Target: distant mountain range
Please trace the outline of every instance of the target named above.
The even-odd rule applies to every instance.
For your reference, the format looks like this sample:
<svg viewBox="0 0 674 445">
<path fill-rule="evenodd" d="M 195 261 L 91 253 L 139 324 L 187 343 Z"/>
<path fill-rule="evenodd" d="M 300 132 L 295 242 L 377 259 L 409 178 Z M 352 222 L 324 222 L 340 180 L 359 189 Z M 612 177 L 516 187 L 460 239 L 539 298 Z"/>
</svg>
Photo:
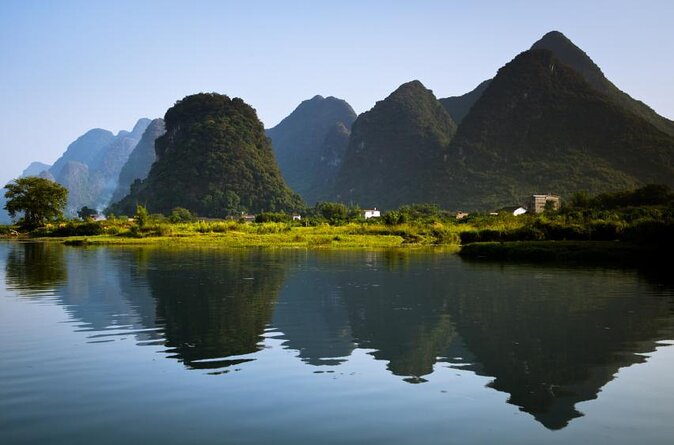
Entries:
<svg viewBox="0 0 674 445">
<path fill-rule="evenodd" d="M 225 212 L 298 209 L 301 205 L 295 190 L 310 207 L 318 201 L 333 200 L 386 209 L 416 202 L 431 202 L 450 209 L 486 209 L 519 204 L 530 194 L 551 192 L 567 196 L 576 191 L 604 192 L 656 182 L 674 186 L 674 122 L 661 116 L 611 83 L 588 55 L 557 30 L 549 33 L 465 95 L 438 99 L 419 80 L 406 83 L 359 117 L 345 100 L 319 96 L 304 101 L 276 126 L 259 134 L 260 123 L 254 111 L 241 100 L 215 94 L 188 96 L 168 111 L 165 120 L 140 119 L 131 132 L 112 133 L 101 129 L 90 130 L 71 144 L 53 166 L 33 162 L 23 173 L 55 179 L 70 190 L 68 213 L 72 215 L 83 205 L 100 209 L 112 202 L 122 201 L 115 209 L 129 213 L 136 202 L 147 203 L 151 211 L 166 212 L 178 205 L 208 216 L 222 216 Z"/>
</svg>

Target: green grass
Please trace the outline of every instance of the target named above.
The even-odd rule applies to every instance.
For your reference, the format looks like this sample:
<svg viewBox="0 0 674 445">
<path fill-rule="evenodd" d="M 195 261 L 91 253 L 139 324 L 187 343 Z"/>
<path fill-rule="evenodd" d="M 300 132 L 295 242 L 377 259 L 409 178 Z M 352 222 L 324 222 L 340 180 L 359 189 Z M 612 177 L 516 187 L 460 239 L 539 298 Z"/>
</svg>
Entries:
<svg viewBox="0 0 674 445">
<path fill-rule="evenodd" d="M 386 218 L 337 224 L 320 223 L 320 219 L 298 221 L 252 223 L 229 220 L 200 220 L 189 222 L 171 223 L 164 218 L 152 217 L 142 226 L 124 217 L 100 222 L 85 222 L 71 221 L 51 224 L 24 235 L 34 239 L 64 242 L 73 245 L 139 245 L 245 247 L 339 249 L 358 248 L 412 248 L 426 246 L 443 246 L 456 251 L 462 245 L 466 256 L 487 256 L 508 259 L 518 256 L 533 258 L 594 257 L 619 256 L 617 246 L 641 245 L 654 246 L 648 249 L 661 251 L 674 248 L 674 206 L 644 206 L 609 210 L 595 209 L 573 209 L 547 214 L 516 216 L 508 214 L 496 215 L 474 214 L 458 222 L 449 214 L 413 215 L 398 219 Z M 0 235 L 10 238 L 8 226 Z M 482 247 L 466 247 L 476 243 Z M 618 240 L 622 244 L 611 244 Z"/>
<path fill-rule="evenodd" d="M 185 223 L 154 222 L 140 227 L 128 221 L 104 221 L 90 233 L 81 233 L 85 224 L 66 223 L 48 226 L 34 233 L 33 239 L 45 241 L 58 241 L 73 245 L 185 245 L 235 247 L 312 248 L 327 249 L 352 248 L 378 248 L 436 246 L 441 245 L 458 251 L 459 238 L 457 225 L 436 223 L 430 224 L 408 224 L 390 225 L 367 223 L 352 223 L 335 226 L 327 224 L 305 227 L 289 222 L 244 223 L 233 221 L 200 221 Z"/>
<path fill-rule="evenodd" d="M 402 228 L 388 230 L 373 228 L 364 229 L 360 227 L 344 226 L 333 227 L 328 225 L 315 227 L 279 227 L 277 223 L 266 223 L 258 225 L 235 225 L 224 230 L 221 223 L 215 223 L 206 230 L 204 226 L 178 225 L 158 234 L 156 229 L 133 233 L 134 232 L 88 236 L 50 237 L 39 237 L 34 239 L 45 241 L 57 241 L 72 245 L 182 245 L 240 247 L 309 248 L 333 249 L 346 248 L 371 248 L 416 247 L 442 244 L 436 238 L 420 236 L 416 242 L 408 242 L 411 235 L 408 230 Z M 448 243 L 458 249 L 458 243 Z"/>
</svg>

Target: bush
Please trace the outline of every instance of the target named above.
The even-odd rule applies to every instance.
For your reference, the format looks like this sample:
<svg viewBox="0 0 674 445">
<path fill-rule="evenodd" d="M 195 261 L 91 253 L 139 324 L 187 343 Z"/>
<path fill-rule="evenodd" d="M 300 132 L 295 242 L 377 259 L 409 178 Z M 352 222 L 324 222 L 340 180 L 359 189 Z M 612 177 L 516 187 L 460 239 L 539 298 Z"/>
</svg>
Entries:
<svg viewBox="0 0 674 445">
<path fill-rule="evenodd" d="M 76 236 L 92 236 L 104 234 L 104 227 L 98 222 L 91 222 L 79 223 L 70 222 L 60 225 L 52 230 L 40 235 L 45 236 L 63 237 Z"/>
<path fill-rule="evenodd" d="M 630 241 L 647 244 L 657 244 L 660 246 L 674 246 L 674 222 L 670 221 L 644 220 L 627 227 L 624 231 L 624 239 Z"/>
<path fill-rule="evenodd" d="M 175 207 L 171 212 L 169 217 L 169 221 L 173 223 L 188 222 L 192 221 L 194 218 L 193 214 L 187 209 L 182 207 Z"/>
<path fill-rule="evenodd" d="M 345 205 L 341 203 L 331 202 L 320 202 L 316 204 L 315 211 L 317 215 L 321 216 L 334 225 L 342 224 L 346 221 L 349 213 L 349 209 Z"/>
<path fill-rule="evenodd" d="M 269 222 L 267 223 L 263 223 L 254 227 L 254 232 L 258 234 L 266 234 L 279 233 L 291 230 L 290 224 L 285 223 Z"/>
<path fill-rule="evenodd" d="M 138 226 L 142 228 L 144 226 L 148 223 L 150 218 L 147 210 L 144 206 L 140 205 L 136 205 L 136 212 L 134 216 L 135 221 Z"/>
<path fill-rule="evenodd" d="M 592 240 L 603 241 L 613 241 L 621 238 L 623 230 L 623 225 L 617 222 L 601 221 L 594 222 L 589 225 L 590 237 Z"/>
<path fill-rule="evenodd" d="M 256 215 L 255 220 L 256 223 L 277 222 L 285 222 L 290 221 L 290 216 L 286 214 L 281 212 L 277 213 L 271 212 L 264 212 Z"/>
</svg>

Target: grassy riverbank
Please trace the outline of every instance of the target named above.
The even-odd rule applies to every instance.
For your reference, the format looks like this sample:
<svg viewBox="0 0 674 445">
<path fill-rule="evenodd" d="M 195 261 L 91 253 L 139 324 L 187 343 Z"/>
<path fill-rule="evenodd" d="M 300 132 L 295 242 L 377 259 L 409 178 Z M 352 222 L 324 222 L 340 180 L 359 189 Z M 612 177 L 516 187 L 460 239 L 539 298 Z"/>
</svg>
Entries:
<svg viewBox="0 0 674 445">
<path fill-rule="evenodd" d="M 341 204 L 325 203 L 318 205 L 297 222 L 288 214 L 270 213 L 257 215 L 257 222 L 229 220 L 209 220 L 196 218 L 184 209 L 169 216 L 151 215 L 143 208 L 131 219 L 124 217 L 112 217 L 104 221 L 63 221 L 50 224 L 20 235 L 26 238 L 67 243 L 73 245 L 186 245 L 236 247 L 308 248 L 336 249 L 343 248 L 411 248 L 427 246 L 442 246 L 461 251 L 465 257 L 503 259 L 526 258 L 551 261 L 581 257 L 614 259 L 633 256 L 641 261 L 655 254 L 671 251 L 674 247 L 674 193 L 660 186 L 647 186 L 637 190 L 605 194 L 590 198 L 582 194 L 573 198 L 561 210 L 515 216 L 509 211 L 474 213 L 459 219 L 452 213 L 427 204 L 406 206 L 384 213 L 381 218 L 364 220 L 359 211 L 353 211 Z M 10 238 L 15 237 L 18 227 L 0 227 L 0 234 Z"/>
<path fill-rule="evenodd" d="M 404 224 L 394 225 L 353 223 L 335 226 L 327 224 L 305 227 L 291 223 L 249 223 L 229 221 L 219 221 L 213 222 L 199 221 L 190 223 L 156 223 L 138 227 L 131 223 L 118 223 L 112 222 L 89 224 L 72 224 L 59 227 L 47 227 L 45 231 L 35 233 L 29 239 L 50 242 L 63 242 L 72 245 L 183 245 L 237 247 L 308 248 L 339 249 L 356 248 L 383 248 L 400 247 L 409 248 L 441 245 L 458 251 L 459 239 L 459 229 L 438 223 L 427 225 Z"/>
</svg>

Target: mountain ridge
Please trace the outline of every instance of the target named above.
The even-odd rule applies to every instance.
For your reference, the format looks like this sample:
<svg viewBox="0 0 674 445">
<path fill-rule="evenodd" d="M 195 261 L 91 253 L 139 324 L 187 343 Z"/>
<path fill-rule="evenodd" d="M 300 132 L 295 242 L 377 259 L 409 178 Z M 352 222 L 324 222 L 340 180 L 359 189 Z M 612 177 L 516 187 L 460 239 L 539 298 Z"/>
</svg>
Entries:
<svg viewBox="0 0 674 445">
<path fill-rule="evenodd" d="M 276 126 L 265 132 L 271 138 L 275 156 L 284 177 L 290 187 L 302 196 L 305 201 L 311 204 L 328 196 L 332 190 L 332 185 L 347 145 L 351 126 L 356 118 L 356 114 L 347 102 L 332 96 L 325 97 L 316 95 L 310 99 L 303 101 L 285 118 Z"/>
</svg>

